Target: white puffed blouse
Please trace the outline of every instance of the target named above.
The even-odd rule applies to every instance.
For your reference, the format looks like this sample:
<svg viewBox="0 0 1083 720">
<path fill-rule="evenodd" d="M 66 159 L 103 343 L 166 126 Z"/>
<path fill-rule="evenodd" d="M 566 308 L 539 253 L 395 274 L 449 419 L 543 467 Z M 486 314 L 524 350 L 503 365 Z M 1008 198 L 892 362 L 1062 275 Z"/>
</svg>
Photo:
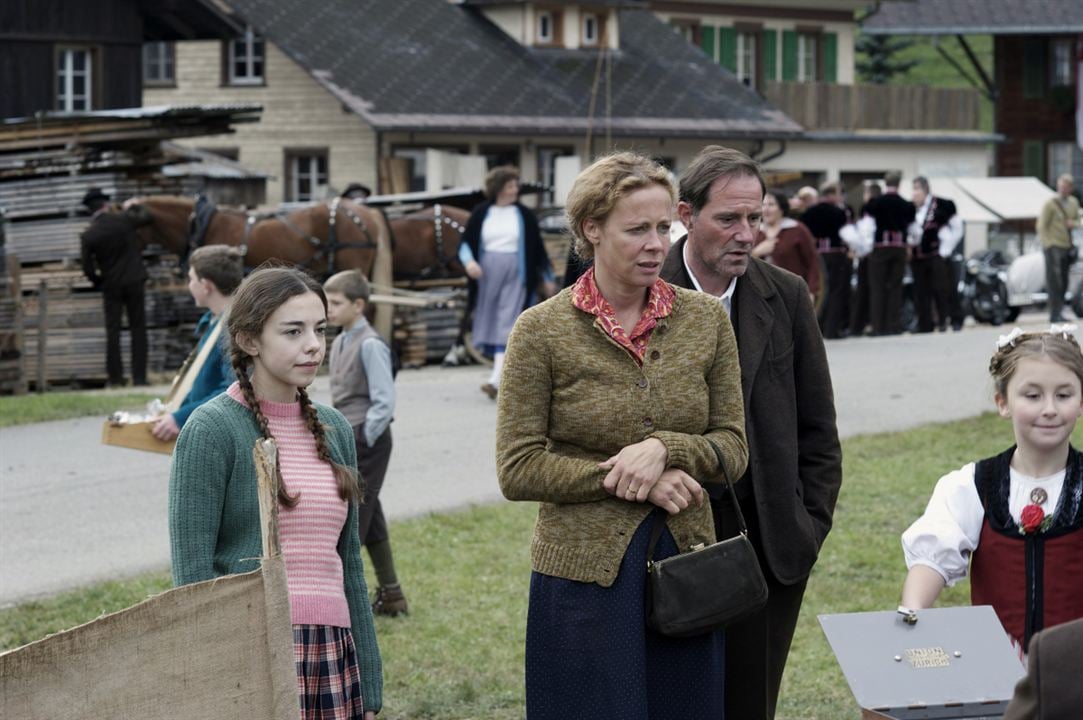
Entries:
<svg viewBox="0 0 1083 720">
<path fill-rule="evenodd" d="M 937 571 L 950 587 L 967 576 L 970 555 L 977 548 L 985 514 L 974 481 L 975 463 L 970 463 L 939 479 L 924 513 L 902 535 L 902 544 L 907 566 L 925 565 Z M 1031 502 L 1030 496 L 1033 489 L 1043 488 L 1049 498 L 1041 505 L 1047 516 L 1053 513 L 1058 506 L 1065 476 L 1065 470 L 1049 476 L 1038 478 L 1030 477 L 1010 469 L 1009 511 L 1015 522 L 1019 523 L 1022 509 Z"/>
</svg>

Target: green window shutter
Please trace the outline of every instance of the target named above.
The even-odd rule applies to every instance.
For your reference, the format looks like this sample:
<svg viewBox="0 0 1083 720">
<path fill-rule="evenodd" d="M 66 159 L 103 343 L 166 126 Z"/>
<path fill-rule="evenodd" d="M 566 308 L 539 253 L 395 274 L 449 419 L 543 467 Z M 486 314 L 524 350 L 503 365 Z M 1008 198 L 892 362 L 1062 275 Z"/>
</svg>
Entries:
<svg viewBox="0 0 1083 720">
<path fill-rule="evenodd" d="M 714 62 L 716 55 L 715 49 L 716 47 L 716 38 L 717 30 L 714 26 L 702 25 L 700 29 L 701 33 L 701 47 L 705 54 Z"/>
<path fill-rule="evenodd" d="M 782 68 L 782 79 L 785 81 L 795 81 L 797 76 L 797 33 L 793 31 L 783 31 Z"/>
<path fill-rule="evenodd" d="M 1028 140 L 1023 142 L 1023 174 L 1026 176 L 1032 176 L 1044 181 L 1045 177 L 1044 164 L 1044 146 L 1042 141 L 1034 140 Z"/>
<path fill-rule="evenodd" d="M 1041 98 L 1045 96 L 1046 64 L 1047 47 L 1045 39 L 1027 38 L 1024 41 L 1023 54 L 1023 98 L 1032 99 Z"/>
<path fill-rule="evenodd" d="M 764 30 L 761 35 L 762 41 L 762 53 L 761 58 L 763 70 L 763 77 L 765 81 L 770 82 L 778 80 L 776 56 L 777 58 L 777 31 L 771 30 Z"/>
<path fill-rule="evenodd" d="M 826 33 L 822 36 L 823 40 L 823 69 L 824 75 L 823 80 L 828 83 L 837 83 L 837 69 L 838 41 L 836 33 Z"/>
<path fill-rule="evenodd" d="M 736 58 L 737 44 L 736 39 L 737 35 L 735 29 L 731 27 L 719 27 L 719 63 L 732 72 L 736 72 Z"/>
</svg>

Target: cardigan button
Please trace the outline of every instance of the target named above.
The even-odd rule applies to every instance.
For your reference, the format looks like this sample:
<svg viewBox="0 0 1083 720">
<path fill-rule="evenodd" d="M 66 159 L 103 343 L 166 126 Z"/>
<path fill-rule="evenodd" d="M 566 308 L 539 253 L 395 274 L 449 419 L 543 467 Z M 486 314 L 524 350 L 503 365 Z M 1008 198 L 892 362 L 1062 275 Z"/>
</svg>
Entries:
<svg viewBox="0 0 1083 720">
<path fill-rule="evenodd" d="M 648 381 L 645 377 L 641 377 L 637 382 L 638 387 L 644 389 L 648 387 Z"/>
<path fill-rule="evenodd" d="M 653 427 L 653 421 L 651 417 L 648 416 L 643 418 L 643 425 L 648 428 Z"/>
<path fill-rule="evenodd" d="M 652 360 L 656 360 L 660 359 L 661 355 L 661 354 L 658 350 L 654 350 L 651 354 L 651 358 Z"/>
</svg>

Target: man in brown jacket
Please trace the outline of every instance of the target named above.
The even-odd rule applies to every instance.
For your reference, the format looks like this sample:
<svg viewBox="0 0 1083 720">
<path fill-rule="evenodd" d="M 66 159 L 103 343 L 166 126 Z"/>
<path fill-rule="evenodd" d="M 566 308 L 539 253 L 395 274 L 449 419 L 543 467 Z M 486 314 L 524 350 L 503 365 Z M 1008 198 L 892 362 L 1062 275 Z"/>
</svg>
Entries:
<svg viewBox="0 0 1083 720">
<path fill-rule="evenodd" d="M 725 683 L 726 717 L 752 720 L 774 717 L 781 680 L 808 577 L 829 529 L 841 479 L 841 457 L 830 376 L 823 342 L 805 281 L 749 255 L 760 222 L 765 185 L 758 165 L 741 152 L 711 145 L 703 149 L 681 176 L 678 213 L 689 234 L 670 249 L 660 276 L 676 286 L 697 289 L 718 297 L 729 314 L 737 337 L 749 454 L 748 470 L 735 487 L 768 583 L 770 596 L 766 608 L 747 621 L 727 628 Z M 719 539 L 737 535 L 735 514 L 728 496 L 712 488 L 712 508 Z"/>
<path fill-rule="evenodd" d="M 1083 716 L 1083 685 L 1079 681 L 1079 672 L 1083 664 L 1083 618 L 1043 630 L 1032 638 L 1028 647 L 1028 672 L 1016 686 L 1014 695 L 1003 716 L 1004 720 L 1077 720 Z"/>
</svg>

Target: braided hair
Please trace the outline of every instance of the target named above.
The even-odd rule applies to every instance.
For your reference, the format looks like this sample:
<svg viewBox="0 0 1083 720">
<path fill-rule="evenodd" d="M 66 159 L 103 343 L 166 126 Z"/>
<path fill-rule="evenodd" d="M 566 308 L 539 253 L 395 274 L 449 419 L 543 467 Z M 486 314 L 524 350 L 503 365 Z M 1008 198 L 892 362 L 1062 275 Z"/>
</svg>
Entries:
<svg viewBox="0 0 1083 720">
<path fill-rule="evenodd" d="M 291 298 L 313 292 L 321 299 L 326 313 L 327 303 L 323 288 L 312 278 L 300 270 L 290 267 L 263 265 L 244 280 L 233 297 L 230 311 L 229 326 L 231 345 L 231 362 L 244 398 L 252 414 L 262 438 L 271 439 L 269 424 L 256 395 L 250 376 L 254 358 L 243 350 L 238 341 L 239 337 L 258 338 L 271 314 Z M 351 503 L 361 500 L 361 490 L 356 469 L 334 462 L 324 426 L 319 419 L 317 410 L 304 388 L 298 388 L 298 396 L 306 426 L 315 439 L 318 458 L 332 466 L 341 499 Z M 277 459 L 275 468 L 279 502 L 286 507 L 295 507 L 300 496 L 289 496 L 282 479 Z"/>
<path fill-rule="evenodd" d="M 996 392 L 1002 397 L 1006 397 L 1009 382 L 1016 371 L 1021 360 L 1028 357 L 1047 357 L 1073 372 L 1083 385 L 1083 351 L 1073 335 L 1065 331 L 1020 332 L 1018 328 L 1011 335 L 1005 336 L 990 361 L 989 371 L 994 381 Z"/>
</svg>

